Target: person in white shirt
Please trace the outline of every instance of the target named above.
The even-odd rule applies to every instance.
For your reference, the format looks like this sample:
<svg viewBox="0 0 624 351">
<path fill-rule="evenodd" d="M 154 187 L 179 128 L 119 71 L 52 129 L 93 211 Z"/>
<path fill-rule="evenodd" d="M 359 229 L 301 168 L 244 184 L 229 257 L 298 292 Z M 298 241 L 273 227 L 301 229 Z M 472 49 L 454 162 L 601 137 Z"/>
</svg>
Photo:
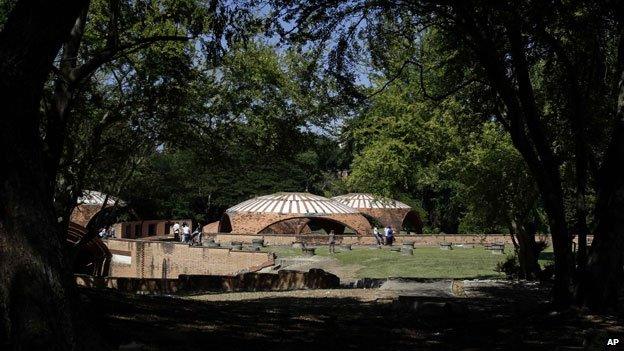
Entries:
<svg viewBox="0 0 624 351">
<path fill-rule="evenodd" d="M 387 246 L 389 244 L 389 240 L 391 235 L 390 232 L 391 230 L 389 226 L 386 226 L 384 229 L 384 241 Z"/>
<path fill-rule="evenodd" d="M 373 234 L 378 245 L 383 245 L 383 239 L 376 225 L 373 230 Z"/>
<path fill-rule="evenodd" d="M 191 232 L 190 227 L 185 223 L 183 223 L 182 230 L 183 237 L 183 241 L 184 243 L 188 243 L 190 242 L 190 238 Z"/>
<path fill-rule="evenodd" d="M 175 240 L 180 240 L 180 227 L 179 223 L 176 222 L 173 226 L 173 232 Z"/>
</svg>

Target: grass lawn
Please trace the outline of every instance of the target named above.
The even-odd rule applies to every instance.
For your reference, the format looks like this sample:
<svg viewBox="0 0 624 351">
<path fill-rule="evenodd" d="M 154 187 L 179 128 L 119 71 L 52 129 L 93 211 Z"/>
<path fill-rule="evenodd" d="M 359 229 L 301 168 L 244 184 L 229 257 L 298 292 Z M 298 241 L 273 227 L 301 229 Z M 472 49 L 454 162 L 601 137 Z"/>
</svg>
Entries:
<svg viewBox="0 0 624 351">
<path fill-rule="evenodd" d="M 479 246 L 472 248 L 456 248 L 449 251 L 441 250 L 436 247 L 415 247 L 413 256 L 405 256 L 398 252 L 393 252 L 385 248 L 379 250 L 366 247 L 354 247 L 353 251 L 345 251 L 332 255 L 343 265 L 359 265 L 363 267 L 357 272 L 359 278 L 413 277 L 422 278 L 499 278 L 505 276 L 493 270 L 497 263 L 505 259 L 507 255 L 495 255 Z M 288 247 L 265 247 L 265 251 L 274 252 L 279 257 L 289 257 L 298 256 L 302 250 Z M 552 251 L 549 247 L 542 255 L 539 262 L 543 266 L 551 261 Z M 322 256 L 329 256 L 328 247 L 317 247 L 316 254 Z M 507 248 L 508 256 L 512 251 Z"/>
</svg>

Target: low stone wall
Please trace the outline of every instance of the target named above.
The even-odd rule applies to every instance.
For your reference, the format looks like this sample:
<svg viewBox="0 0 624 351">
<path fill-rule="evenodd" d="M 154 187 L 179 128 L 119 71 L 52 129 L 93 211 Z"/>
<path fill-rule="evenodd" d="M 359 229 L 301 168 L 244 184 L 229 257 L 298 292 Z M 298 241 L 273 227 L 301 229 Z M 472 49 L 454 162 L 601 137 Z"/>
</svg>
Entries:
<svg viewBox="0 0 624 351">
<path fill-rule="evenodd" d="M 123 239 L 109 239 L 104 241 L 112 255 L 109 276 L 114 277 L 143 278 L 176 278 L 182 274 L 221 275 L 235 275 L 242 272 L 253 272 L 274 264 L 274 255 L 269 253 L 246 251 L 235 251 L 228 248 L 212 248 L 195 246 L 174 242 L 166 242 Z"/>
<path fill-rule="evenodd" d="M 399 245 L 405 242 L 413 242 L 417 246 L 437 246 L 442 243 L 481 245 L 496 243 L 503 243 L 507 245 L 513 245 L 509 234 L 441 234 L 437 235 L 421 234 L 413 235 L 399 235 L 395 236 L 395 244 Z M 266 246 L 286 246 L 291 245 L 296 242 L 304 242 L 311 245 L 318 245 L 327 244 L 328 235 L 293 235 L 271 234 L 244 234 L 220 233 L 210 235 L 217 243 L 228 244 L 233 241 L 239 241 L 245 243 L 251 243 L 253 239 L 263 239 Z M 340 235 L 336 237 L 339 244 L 363 245 L 373 245 L 376 243 L 374 237 L 370 236 L 344 235 Z M 537 240 L 544 240 L 550 244 L 550 235 L 538 235 Z"/>
<path fill-rule="evenodd" d="M 340 284 L 339 277 L 319 269 L 312 269 L 308 272 L 303 272 L 282 270 L 277 273 L 247 273 L 234 276 L 181 275 L 176 279 L 134 278 L 108 277 L 97 277 L 82 275 L 76 275 L 76 283 L 80 286 L 99 288 L 109 288 L 130 293 L 186 293 L 219 292 L 266 291 L 277 291 L 338 288 Z"/>
</svg>

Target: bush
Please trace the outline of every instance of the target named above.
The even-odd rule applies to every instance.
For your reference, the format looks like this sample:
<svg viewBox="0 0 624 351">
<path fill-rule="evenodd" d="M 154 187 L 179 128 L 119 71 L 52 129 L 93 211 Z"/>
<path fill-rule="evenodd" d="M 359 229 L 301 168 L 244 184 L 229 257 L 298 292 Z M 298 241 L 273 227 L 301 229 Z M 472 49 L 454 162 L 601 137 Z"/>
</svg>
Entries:
<svg viewBox="0 0 624 351">
<path fill-rule="evenodd" d="M 538 273 L 538 277 L 537 278 L 541 281 L 546 281 L 551 280 L 554 275 L 554 264 L 549 264 L 544 266 L 542 270 Z"/>
<path fill-rule="evenodd" d="M 518 259 L 515 254 L 509 256 L 503 261 L 498 263 L 495 268 L 495 272 L 504 273 L 508 279 L 517 279 L 520 275 L 520 267 Z"/>
<path fill-rule="evenodd" d="M 548 246 L 548 244 L 546 241 L 540 240 L 541 241 L 537 241 L 534 246 L 535 254 L 536 257 L 539 257 L 539 254 L 545 250 Z"/>
</svg>

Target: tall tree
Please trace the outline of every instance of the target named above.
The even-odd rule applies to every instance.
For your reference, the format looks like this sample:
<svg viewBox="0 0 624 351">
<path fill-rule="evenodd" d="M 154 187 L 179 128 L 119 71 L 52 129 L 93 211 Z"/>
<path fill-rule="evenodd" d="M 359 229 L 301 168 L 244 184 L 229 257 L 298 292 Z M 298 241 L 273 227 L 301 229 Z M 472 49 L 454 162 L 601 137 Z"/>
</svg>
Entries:
<svg viewBox="0 0 624 351">
<path fill-rule="evenodd" d="M 438 61 L 438 65 L 456 65 L 457 88 L 436 97 L 447 96 L 476 80 L 483 88 L 483 97 L 499 110 L 493 114 L 506 128 L 515 147 L 523 157 L 537 183 L 548 219 L 555 255 L 554 303 L 564 306 L 572 302 L 571 282 L 574 268 L 569 213 L 576 212 L 575 226 L 584 230 L 587 170 L 609 169 L 618 157 L 620 139 L 619 126 L 612 126 L 618 112 L 615 102 L 618 88 L 613 83 L 621 76 L 621 68 L 614 57 L 621 48 L 622 5 L 617 2 L 594 4 L 573 1 L 556 6 L 538 1 L 425 1 L 403 2 L 362 0 L 336 3 L 317 1 L 277 1 L 268 1 L 274 5 L 273 16 L 281 19 L 272 22 L 280 33 L 295 43 L 312 42 L 323 52 L 329 69 L 352 89 L 358 65 L 364 59 L 377 60 L 389 42 L 400 40 L 406 47 L 398 56 L 404 60 L 394 71 L 398 77 L 406 66 L 415 65 L 427 76 L 430 69 L 422 59 L 427 52 L 423 34 L 436 29 L 456 45 L 454 51 L 460 53 L 449 60 Z M 597 232 L 589 270 L 599 266 L 602 272 L 609 272 L 591 281 L 596 290 L 607 289 L 599 294 L 593 293 L 591 300 L 604 302 L 606 295 L 613 296 L 621 281 L 621 253 L 609 252 L 608 247 L 620 247 L 621 236 L 616 234 L 617 221 L 611 209 L 620 199 L 617 194 L 619 179 L 594 174 L 600 196 L 596 210 L 597 222 L 612 228 Z M 575 168 L 577 204 L 573 210 L 566 206 L 565 180 L 560 169 L 566 156 L 560 153 L 560 145 L 568 140 L 566 136 L 572 136 L 568 154 L 577 160 Z M 567 114 L 556 114 L 558 125 L 547 118 L 556 99 L 549 91 L 541 90 L 539 68 L 546 62 L 551 70 L 542 73 L 559 81 L 557 92 Z M 587 138 L 588 128 L 601 122 L 608 125 L 607 132 L 615 130 L 610 139 L 610 150 L 618 150 L 605 156 L 606 145 L 591 144 Z M 598 98 L 583 87 L 587 81 L 604 93 Z M 577 23 L 581 18 L 597 25 L 587 32 Z M 592 106 L 602 106 L 600 115 L 591 114 Z M 597 123 L 588 123 L 593 117 Z"/>
<path fill-rule="evenodd" d="M 40 137 L 40 103 L 45 82 L 61 46 L 79 15 L 88 6 L 88 1 L 69 0 L 56 2 L 44 1 L 15 1 L 0 32 L 0 102 L 4 109 L 0 123 L 0 154 L 4 164 L 0 171 L 0 310 L 1 318 L 0 345 L 7 349 L 51 350 L 67 350 L 86 346 L 92 339 L 82 336 L 86 329 L 78 312 L 76 291 L 73 284 L 70 270 L 63 253 L 64 233 L 57 230 L 56 221 L 52 199 L 53 189 L 46 172 L 42 145 Z"/>
</svg>

